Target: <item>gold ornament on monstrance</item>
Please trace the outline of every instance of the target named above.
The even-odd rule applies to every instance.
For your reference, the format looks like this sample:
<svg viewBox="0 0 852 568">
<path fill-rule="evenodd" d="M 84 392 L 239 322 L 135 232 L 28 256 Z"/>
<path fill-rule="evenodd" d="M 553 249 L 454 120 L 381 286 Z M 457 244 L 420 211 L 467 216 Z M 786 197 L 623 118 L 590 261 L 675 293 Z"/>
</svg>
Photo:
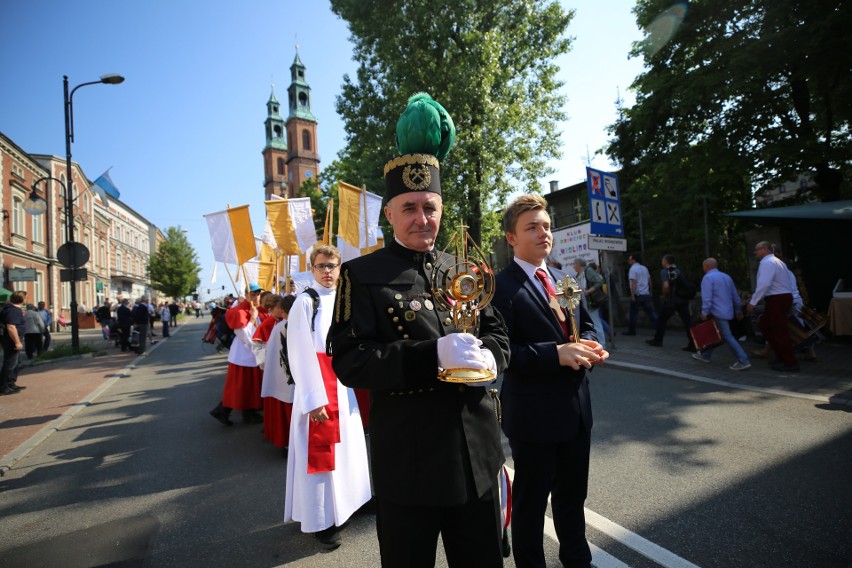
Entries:
<svg viewBox="0 0 852 568">
<path fill-rule="evenodd" d="M 469 234 L 466 226 L 461 225 L 451 238 L 448 244 L 436 260 L 431 276 L 432 293 L 438 308 L 451 313 L 454 326 L 466 333 L 476 334 L 478 327 L 478 313 L 490 303 L 494 295 L 495 287 L 495 277 L 485 255 Z M 468 368 L 444 369 L 438 377 L 441 381 L 457 383 L 477 382 L 494 379 L 495 375 L 489 370 Z"/>
<path fill-rule="evenodd" d="M 573 338 L 573 342 L 579 342 L 579 335 L 575 315 L 575 309 L 579 306 L 583 293 L 575 278 L 566 275 L 561 279 L 556 281 L 555 289 L 558 305 L 567 311 L 571 326 L 571 331 Z M 565 320 L 561 310 L 555 310 L 561 322 Z"/>
</svg>

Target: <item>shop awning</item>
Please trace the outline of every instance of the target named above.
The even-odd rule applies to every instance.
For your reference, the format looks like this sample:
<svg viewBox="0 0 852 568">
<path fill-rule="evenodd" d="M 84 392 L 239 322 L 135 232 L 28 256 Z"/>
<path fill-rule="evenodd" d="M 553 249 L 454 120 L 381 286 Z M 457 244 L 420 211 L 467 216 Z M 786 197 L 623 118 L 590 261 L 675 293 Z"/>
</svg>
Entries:
<svg viewBox="0 0 852 568">
<path fill-rule="evenodd" d="M 754 219 L 777 220 L 817 220 L 852 221 L 852 200 L 824 202 L 781 207 L 757 209 L 727 213 L 728 216 Z"/>
</svg>

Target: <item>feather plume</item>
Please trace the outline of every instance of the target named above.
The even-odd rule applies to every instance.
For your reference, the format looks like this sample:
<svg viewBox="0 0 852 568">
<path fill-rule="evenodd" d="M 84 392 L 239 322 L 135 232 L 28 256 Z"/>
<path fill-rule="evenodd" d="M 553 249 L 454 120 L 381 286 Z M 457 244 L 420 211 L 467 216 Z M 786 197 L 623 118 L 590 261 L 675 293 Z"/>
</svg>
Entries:
<svg viewBox="0 0 852 568">
<path fill-rule="evenodd" d="M 425 93 L 417 93 L 409 99 L 407 107 L 400 117 L 397 126 L 397 143 L 400 154 L 423 153 L 433 155 L 440 161 L 448 154 L 454 143 L 456 134 L 454 124 L 451 117 L 442 106 Z"/>
</svg>

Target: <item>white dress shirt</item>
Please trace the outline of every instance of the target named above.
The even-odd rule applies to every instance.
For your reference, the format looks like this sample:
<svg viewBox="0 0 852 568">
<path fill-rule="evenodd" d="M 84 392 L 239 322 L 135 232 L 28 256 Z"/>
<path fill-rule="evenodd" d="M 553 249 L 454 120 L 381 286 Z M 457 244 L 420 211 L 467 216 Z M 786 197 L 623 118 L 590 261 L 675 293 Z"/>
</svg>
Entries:
<svg viewBox="0 0 852 568">
<path fill-rule="evenodd" d="M 792 294 L 788 270 L 785 263 L 770 252 L 761 260 L 758 268 L 756 288 L 750 302 L 752 306 L 756 305 L 763 297 L 788 293 Z"/>
</svg>

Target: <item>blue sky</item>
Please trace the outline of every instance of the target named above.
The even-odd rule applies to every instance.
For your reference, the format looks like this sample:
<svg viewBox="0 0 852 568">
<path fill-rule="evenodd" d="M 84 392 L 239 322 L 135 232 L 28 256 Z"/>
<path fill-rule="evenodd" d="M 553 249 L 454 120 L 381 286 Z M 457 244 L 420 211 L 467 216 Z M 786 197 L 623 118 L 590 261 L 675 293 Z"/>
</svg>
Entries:
<svg viewBox="0 0 852 568">
<path fill-rule="evenodd" d="M 201 260 L 202 292 L 225 284 L 221 269 L 218 283 L 209 283 L 213 264 L 206 224 L 201 215 L 249 202 L 256 233 L 261 233 L 263 221 L 263 161 L 265 107 L 273 81 L 278 99 L 284 101 L 297 42 L 312 91 L 312 111 L 317 118 L 321 166 L 330 163 L 344 144 L 343 126 L 333 107 L 345 73 L 356 74 L 346 27 L 323 1 L 259 0 L 238 3 L 221 0 L 171 2 L 156 0 L 141 2 L 38 0 L 10 0 L 0 9 L 5 31 L 0 36 L 0 64 L 4 77 L 0 100 L 0 130 L 28 153 L 65 156 L 62 77 L 67 74 L 72 87 L 110 72 L 126 76 L 124 84 L 85 86 L 74 95 L 75 141 L 71 154 L 92 180 L 109 167 L 123 201 L 162 229 L 179 225 L 185 229 Z M 562 0 L 563 6 L 577 10 L 568 32 L 574 39 L 572 51 L 559 61 L 570 119 L 562 126 L 562 159 L 552 163 L 557 173 L 541 178 L 544 192 L 550 179 L 557 179 L 562 187 L 584 179 L 584 159 L 606 143 L 606 126 L 615 120 L 615 99 L 619 91 L 629 106 L 633 99 L 627 88 L 642 69 L 642 61 L 627 57 L 632 42 L 642 38 L 631 12 L 633 0 Z M 605 156 L 592 157 L 593 168 L 612 169 Z"/>
</svg>

